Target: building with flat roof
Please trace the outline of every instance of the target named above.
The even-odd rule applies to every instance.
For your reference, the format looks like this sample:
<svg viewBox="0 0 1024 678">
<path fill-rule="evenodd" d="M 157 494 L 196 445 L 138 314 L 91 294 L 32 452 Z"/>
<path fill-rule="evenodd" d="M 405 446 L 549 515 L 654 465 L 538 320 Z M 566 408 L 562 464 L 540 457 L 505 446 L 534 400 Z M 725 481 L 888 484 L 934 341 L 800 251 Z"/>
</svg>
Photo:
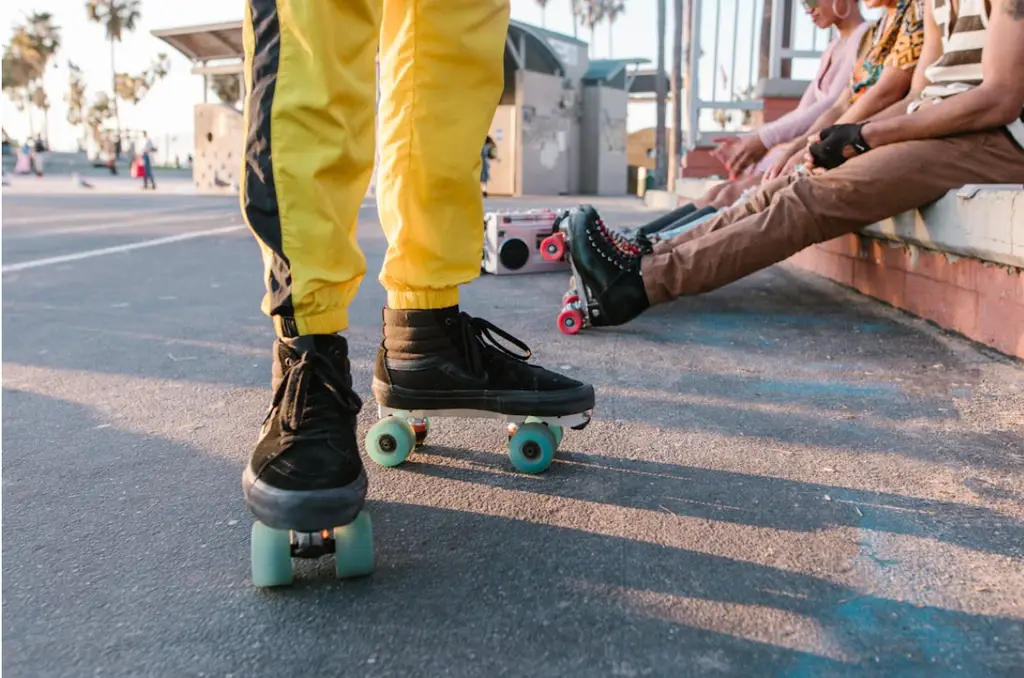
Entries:
<svg viewBox="0 0 1024 678">
<path fill-rule="evenodd" d="M 587 42 L 518 21 L 510 21 L 505 46 L 504 90 L 490 128 L 501 162 L 492 164 L 489 191 L 492 195 L 567 194 L 621 195 L 627 193 L 626 115 L 634 70 L 647 59 L 589 60 Z M 194 182 L 199 192 L 221 192 L 239 184 L 244 133 L 241 114 L 237 106 L 207 100 L 204 93 L 204 102 L 195 108 Z M 243 77 L 242 21 L 152 31 L 154 35 L 185 55 L 193 64 L 192 73 L 203 76 L 208 94 L 210 77 Z"/>
</svg>

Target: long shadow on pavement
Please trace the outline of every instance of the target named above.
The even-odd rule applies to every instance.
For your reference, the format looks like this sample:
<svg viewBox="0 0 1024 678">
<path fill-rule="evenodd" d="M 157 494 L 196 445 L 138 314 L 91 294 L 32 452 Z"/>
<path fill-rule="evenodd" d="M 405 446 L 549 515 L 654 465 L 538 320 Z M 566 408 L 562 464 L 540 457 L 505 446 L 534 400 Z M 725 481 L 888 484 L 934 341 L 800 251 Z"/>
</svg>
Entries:
<svg viewBox="0 0 1024 678">
<path fill-rule="evenodd" d="M 1024 557 L 1024 523 L 986 508 L 947 502 L 741 473 L 595 455 L 561 452 L 542 482 L 534 482 L 523 487 L 521 479 L 503 472 L 508 461 L 493 454 L 429 445 L 422 453 L 461 460 L 474 468 L 417 462 L 415 456 L 401 468 L 412 472 L 498 488 L 511 489 L 637 509 L 650 510 L 773 529 L 808 532 L 835 527 L 858 527 L 916 537 L 929 538 L 983 552 L 994 553 L 1016 558 Z"/>
<path fill-rule="evenodd" d="M 604 411 L 612 414 L 613 418 L 655 424 L 660 428 L 718 433 L 725 435 L 741 435 L 750 440 L 759 438 L 784 444 L 806 445 L 852 452 L 881 452 L 943 463 L 958 463 L 974 468 L 988 468 L 1018 471 L 1024 470 L 1024 438 L 1012 431 L 974 431 L 955 428 L 955 418 L 946 430 L 905 428 L 885 422 L 872 422 L 864 418 L 837 416 L 827 411 L 816 412 L 766 411 L 741 400 L 731 404 L 710 404 L 698 402 L 667 403 L 656 395 L 647 396 L 631 394 L 618 405 L 615 397 L 604 399 L 601 404 Z M 953 403 L 948 403 L 948 410 L 954 410 Z M 634 416 L 625 412 L 642 414 Z"/>
<path fill-rule="evenodd" d="M 502 517 L 400 503 L 370 502 L 377 537 L 378 570 L 373 577 L 347 583 L 330 579 L 330 560 L 301 565 L 295 588 L 270 592 L 255 591 L 248 582 L 248 516 L 240 502 L 239 471 L 247 440 L 221 458 L 203 448 L 137 432 L 100 427 L 89 409 L 60 399 L 4 389 L 4 668 L 20 675 L 206 675 L 304 676 L 352 670 L 360 675 L 532 675 L 794 675 L 807 676 L 906 675 L 962 667 L 973 675 L 995 675 L 1020 661 L 1005 648 L 1021 647 L 1018 621 L 914 606 L 866 595 L 810 575 L 654 544 Z M 43 416 L 49 428 L 31 428 Z"/>
</svg>

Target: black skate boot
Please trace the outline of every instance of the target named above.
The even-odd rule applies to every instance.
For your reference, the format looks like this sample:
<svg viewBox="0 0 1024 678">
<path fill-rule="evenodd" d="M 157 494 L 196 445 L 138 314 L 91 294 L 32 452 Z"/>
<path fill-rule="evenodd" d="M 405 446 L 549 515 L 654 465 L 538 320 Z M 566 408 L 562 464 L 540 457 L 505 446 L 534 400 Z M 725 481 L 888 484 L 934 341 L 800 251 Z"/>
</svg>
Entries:
<svg viewBox="0 0 1024 678">
<path fill-rule="evenodd" d="M 623 324 L 638 316 L 650 306 L 641 278 L 641 258 L 652 252 L 652 244 L 641 232 L 631 239 L 607 227 L 592 206 L 583 206 L 569 215 L 564 226 L 569 261 L 574 275 L 573 289 L 565 296 L 566 307 L 559 319 L 559 327 L 564 333 L 575 334 L 583 325 L 598 326 L 611 326 Z"/>
<path fill-rule="evenodd" d="M 457 306 L 443 309 L 407 311 L 384 309 L 383 341 L 377 357 L 372 389 L 378 403 L 384 407 L 397 410 L 463 410 L 510 415 L 560 417 L 587 412 L 595 407 L 594 387 L 526 362 L 532 353 L 527 345 L 487 321 L 459 311 Z M 521 355 L 500 343 L 496 336 L 521 350 Z"/>
<path fill-rule="evenodd" d="M 273 401 L 262 427 L 254 453 L 243 474 L 243 489 L 246 503 L 261 523 L 272 528 L 302 532 L 316 532 L 352 523 L 363 508 L 367 489 L 367 481 L 356 440 L 356 417 L 363 403 L 353 389 L 345 338 L 335 335 L 311 335 L 275 341 L 272 373 Z"/>
</svg>

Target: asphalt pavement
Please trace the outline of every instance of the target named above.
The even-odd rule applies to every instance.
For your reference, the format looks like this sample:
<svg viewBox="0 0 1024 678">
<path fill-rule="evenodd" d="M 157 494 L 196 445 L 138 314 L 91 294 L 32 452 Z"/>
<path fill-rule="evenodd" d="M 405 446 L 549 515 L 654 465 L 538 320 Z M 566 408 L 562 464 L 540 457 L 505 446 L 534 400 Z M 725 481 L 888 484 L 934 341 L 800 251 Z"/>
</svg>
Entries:
<svg viewBox="0 0 1024 678">
<path fill-rule="evenodd" d="M 462 305 L 529 343 L 537 361 L 596 384 L 596 420 L 583 432 L 568 432 L 553 467 L 538 477 L 516 473 L 507 458 L 505 433 L 496 421 L 435 421 L 429 444 L 398 469 L 369 466 L 378 570 L 367 579 L 333 580 L 331 560 L 299 563 L 293 588 L 255 590 L 249 579 L 249 515 L 241 499 L 241 474 L 268 402 L 272 329 L 258 309 L 263 288 L 259 250 L 239 218 L 237 198 L 70 188 L 68 179 L 61 190 L 3 189 L 3 378 L 2 423 L 3 671 L 17 677 L 146 676 L 615 676 L 1019 676 L 1024 653 L 1024 366 L 820 279 L 780 265 L 714 293 L 653 309 L 629 326 L 564 337 L 554 326 L 568 275 L 484 276 L 464 289 Z M 354 376 L 364 400 L 361 433 L 376 419 L 369 383 L 385 294 L 375 278 L 386 248 L 370 199 L 360 211 L 359 236 L 370 271 L 350 312 Z M 610 222 L 636 226 L 654 215 L 633 198 L 593 199 Z M 574 204 L 572 198 L 489 200 L 487 206 L 520 209 Z"/>
</svg>

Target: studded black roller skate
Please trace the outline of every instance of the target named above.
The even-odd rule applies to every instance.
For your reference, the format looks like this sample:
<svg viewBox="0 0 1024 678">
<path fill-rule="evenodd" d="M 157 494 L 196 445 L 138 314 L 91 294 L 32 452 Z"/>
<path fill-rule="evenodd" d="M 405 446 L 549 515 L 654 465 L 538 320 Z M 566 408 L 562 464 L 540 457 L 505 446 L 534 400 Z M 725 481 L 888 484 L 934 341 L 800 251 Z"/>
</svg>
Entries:
<svg viewBox="0 0 1024 678">
<path fill-rule="evenodd" d="M 565 247 L 565 253 L 573 272 L 569 291 L 562 297 L 562 310 L 558 317 L 558 327 L 564 334 L 576 334 L 586 327 L 613 326 L 627 322 L 640 314 L 650 306 L 643 285 L 640 268 L 642 256 L 652 253 L 652 245 L 642 232 L 631 238 L 609 228 L 592 206 L 583 206 L 564 217 L 559 226 Z"/>
</svg>

